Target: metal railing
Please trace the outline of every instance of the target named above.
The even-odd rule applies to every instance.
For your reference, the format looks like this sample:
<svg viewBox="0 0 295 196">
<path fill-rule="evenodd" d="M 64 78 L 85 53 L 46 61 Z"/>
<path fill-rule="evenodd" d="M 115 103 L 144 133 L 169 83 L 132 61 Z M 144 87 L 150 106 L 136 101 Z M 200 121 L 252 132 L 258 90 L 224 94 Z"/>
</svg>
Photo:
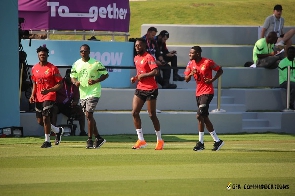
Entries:
<svg viewBox="0 0 295 196">
<path fill-rule="evenodd" d="M 283 112 L 293 112 L 293 110 L 289 108 L 290 104 L 290 71 L 291 73 L 290 69 L 291 70 L 290 66 L 288 66 L 287 73 L 287 90 L 286 95 L 287 93 L 286 100 L 286 109 L 283 110 Z"/>
<path fill-rule="evenodd" d="M 87 38 L 84 36 L 88 35 L 93 36 L 99 35 L 100 36 L 111 36 L 111 41 L 115 41 L 115 37 L 116 37 L 120 36 L 125 38 L 125 41 L 128 41 L 128 37 L 130 36 L 129 32 L 121 32 L 103 31 L 95 31 L 93 30 L 89 31 L 83 30 L 85 31 L 75 31 L 77 30 L 69 31 L 64 31 L 52 30 L 40 31 L 36 31 L 30 30 L 29 33 L 32 34 L 45 34 L 47 35 L 47 39 L 50 39 L 50 35 L 82 35 L 82 39 L 84 40 Z"/>
</svg>

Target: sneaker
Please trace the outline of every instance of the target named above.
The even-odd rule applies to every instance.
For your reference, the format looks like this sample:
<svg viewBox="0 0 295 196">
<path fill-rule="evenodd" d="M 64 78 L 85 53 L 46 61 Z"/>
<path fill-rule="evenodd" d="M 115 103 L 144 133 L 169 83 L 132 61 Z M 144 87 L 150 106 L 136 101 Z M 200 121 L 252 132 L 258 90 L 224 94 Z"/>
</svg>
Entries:
<svg viewBox="0 0 295 196">
<path fill-rule="evenodd" d="M 51 142 L 49 142 L 45 141 L 42 145 L 41 148 L 51 148 Z"/>
<path fill-rule="evenodd" d="M 88 139 L 86 143 L 87 143 L 86 148 L 87 149 L 93 148 L 93 140 L 89 139 Z"/>
<path fill-rule="evenodd" d="M 161 113 L 161 110 L 156 109 L 156 113 Z"/>
<path fill-rule="evenodd" d="M 205 144 L 198 141 L 196 144 L 196 146 L 192 149 L 195 151 L 200 151 L 205 149 L 204 145 Z"/>
<path fill-rule="evenodd" d="M 185 78 L 177 74 L 176 73 L 173 77 L 173 81 L 184 81 L 185 79 Z"/>
<path fill-rule="evenodd" d="M 178 87 L 176 86 L 178 85 L 174 84 L 167 83 L 167 84 L 162 86 L 162 89 L 175 89 Z"/>
<path fill-rule="evenodd" d="M 146 144 L 145 140 L 137 140 L 136 144 L 132 147 L 132 149 L 136 149 L 143 148 L 147 146 L 147 142 Z"/>
<path fill-rule="evenodd" d="M 221 140 L 217 142 L 214 142 L 213 148 L 212 151 L 218 151 L 224 144 L 225 143 Z"/>
<path fill-rule="evenodd" d="M 101 138 L 97 139 L 99 138 L 96 138 L 94 143 L 93 148 L 99 148 L 107 141 L 105 139 Z"/>
<path fill-rule="evenodd" d="M 157 140 L 157 146 L 156 144 L 155 150 L 162 150 L 164 146 L 164 141 L 163 140 L 159 140 L 158 142 Z"/>
<path fill-rule="evenodd" d="M 161 110 L 156 109 L 156 113 L 161 113 Z M 147 111 L 148 113 L 148 110 Z"/>
<path fill-rule="evenodd" d="M 280 50 L 282 50 L 285 46 L 284 42 L 282 40 L 280 41 L 274 45 Z"/>
<path fill-rule="evenodd" d="M 60 127 L 59 126 L 59 131 L 60 132 L 56 133 L 55 140 L 55 145 L 59 145 L 59 144 L 61 141 L 61 136 L 64 132 L 64 128 Z"/>
</svg>

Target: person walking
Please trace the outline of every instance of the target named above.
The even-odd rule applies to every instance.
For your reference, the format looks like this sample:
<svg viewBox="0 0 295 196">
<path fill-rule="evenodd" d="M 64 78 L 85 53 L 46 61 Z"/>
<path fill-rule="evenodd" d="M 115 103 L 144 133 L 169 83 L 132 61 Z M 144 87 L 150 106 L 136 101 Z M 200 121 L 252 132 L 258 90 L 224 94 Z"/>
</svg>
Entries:
<svg viewBox="0 0 295 196">
<path fill-rule="evenodd" d="M 101 137 L 98 131 L 95 119 L 94 120 L 93 114 L 98 103 L 99 99 L 101 95 L 101 82 L 108 78 L 109 75 L 106 69 L 102 63 L 93 58 L 90 58 L 90 48 L 88 44 L 83 44 L 80 48 L 80 52 L 81 58 L 76 61 L 73 65 L 71 71 L 70 77 L 73 84 L 79 87 L 80 97 L 80 103 L 86 116 L 88 128 L 88 139 L 86 142 L 86 149 L 93 148 L 99 148 L 107 141 Z M 92 138 L 93 134 L 95 137 L 95 142 L 93 142 Z"/>
</svg>

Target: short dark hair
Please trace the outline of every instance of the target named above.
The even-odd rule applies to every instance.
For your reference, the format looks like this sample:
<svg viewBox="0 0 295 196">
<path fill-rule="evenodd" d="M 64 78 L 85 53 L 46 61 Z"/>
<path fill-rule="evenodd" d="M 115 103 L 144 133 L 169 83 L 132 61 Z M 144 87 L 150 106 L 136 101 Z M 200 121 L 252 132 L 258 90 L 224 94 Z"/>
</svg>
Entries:
<svg viewBox="0 0 295 196">
<path fill-rule="evenodd" d="M 169 32 L 165 30 L 163 30 L 158 34 L 161 35 L 163 37 L 167 36 L 165 37 L 169 38 Z"/>
<path fill-rule="evenodd" d="M 190 49 L 193 49 L 197 52 L 202 52 L 202 50 L 200 46 L 194 46 Z"/>
<path fill-rule="evenodd" d="M 84 46 L 85 47 L 87 47 L 90 52 L 90 48 L 88 44 L 83 44 L 80 48 Z"/>
<path fill-rule="evenodd" d="M 39 53 L 41 51 L 46 52 L 48 55 L 49 51 L 45 44 L 37 48 L 37 53 Z"/>
<path fill-rule="evenodd" d="M 272 31 L 268 33 L 267 38 L 272 38 L 273 36 L 277 36 L 277 33 L 274 31 Z"/>
<path fill-rule="evenodd" d="M 157 32 L 157 28 L 153 27 L 149 27 L 151 28 L 148 28 L 148 32 L 154 31 Z"/>
<path fill-rule="evenodd" d="M 274 10 L 280 10 L 278 11 L 283 10 L 281 5 L 278 4 L 274 6 Z"/>
<path fill-rule="evenodd" d="M 145 44 L 146 44 L 146 40 L 142 38 L 136 38 L 135 42 L 136 41 L 139 41 Z"/>
</svg>

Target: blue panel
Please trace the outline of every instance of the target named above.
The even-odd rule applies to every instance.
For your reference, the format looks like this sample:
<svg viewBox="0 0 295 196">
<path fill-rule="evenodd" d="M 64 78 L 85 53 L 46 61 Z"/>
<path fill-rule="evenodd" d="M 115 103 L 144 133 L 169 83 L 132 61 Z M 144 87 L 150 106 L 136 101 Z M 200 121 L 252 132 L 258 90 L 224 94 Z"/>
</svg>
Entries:
<svg viewBox="0 0 295 196">
<path fill-rule="evenodd" d="M 1 32 L 0 41 L 1 45 L 0 50 L 0 60 L 1 64 L 0 79 L 1 88 L 0 95 L 0 128 L 3 127 L 20 126 L 19 97 L 19 71 L 18 48 L 18 6 L 17 0 L 0 0 L 0 26 Z"/>
<path fill-rule="evenodd" d="M 90 45 L 91 51 L 90 56 L 102 62 L 106 66 L 134 66 L 133 57 L 133 46 L 134 46 L 132 42 L 111 42 L 89 41 L 76 41 L 36 40 L 32 40 L 31 47 L 29 47 L 29 40 L 23 40 L 22 43 L 25 50 L 27 54 L 27 61 L 29 65 L 35 65 L 38 61 L 36 50 L 40 45 L 46 44 L 46 47 L 50 50 L 49 57 L 49 61 L 57 66 L 71 66 L 76 60 L 80 58 L 80 54 L 79 52 L 81 45 L 86 44 Z M 127 69 L 108 69 L 110 76 L 106 81 L 102 82 L 102 87 L 119 88 L 130 87 L 130 72 L 133 70 Z"/>
</svg>

